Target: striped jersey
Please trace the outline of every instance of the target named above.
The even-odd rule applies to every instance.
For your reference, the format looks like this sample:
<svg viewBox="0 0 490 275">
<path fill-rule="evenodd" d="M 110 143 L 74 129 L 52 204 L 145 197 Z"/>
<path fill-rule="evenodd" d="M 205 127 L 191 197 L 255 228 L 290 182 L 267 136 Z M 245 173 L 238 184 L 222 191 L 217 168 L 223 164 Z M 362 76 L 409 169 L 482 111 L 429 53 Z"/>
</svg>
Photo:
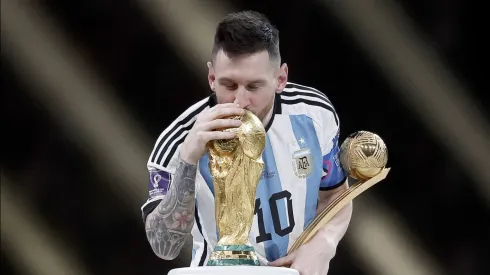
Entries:
<svg viewBox="0 0 490 275">
<path fill-rule="evenodd" d="M 262 266 L 286 255 L 288 249 L 315 217 L 319 196 L 319 192 L 336 188 L 344 182 L 347 174 L 340 165 L 338 140 L 339 136 L 339 119 L 331 102 L 324 94 L 313 88 L 288 82 L 282 93 L 276 94 L 273 109 L 273 114 L 266 128 L 266 144 L 262 157 L 264 164 L 263 172 L 256 190 L 255 211 L 249 241 L 253 245 Z M 179 149 L 189 131 L 192 127 L 198 114 L 216 104 L 216 98 L 213 94 L 190 107 L 183 113 L 168 127 L 164 130 L 157 140 L 148 162 L 149 176 L 149 199 L 141 208 L 144 219 L 158 204 L 169 188 L 176 168 Z M 209 158 L 206 154 L 198 163 L 198 169 L 196 177 L 196 208 L 194 217 L 193 238 L 193 249 L 191 266 L 205 266 L 219 238 L 215 218 L 213 181 L 208 165 Z"/>
</svg>

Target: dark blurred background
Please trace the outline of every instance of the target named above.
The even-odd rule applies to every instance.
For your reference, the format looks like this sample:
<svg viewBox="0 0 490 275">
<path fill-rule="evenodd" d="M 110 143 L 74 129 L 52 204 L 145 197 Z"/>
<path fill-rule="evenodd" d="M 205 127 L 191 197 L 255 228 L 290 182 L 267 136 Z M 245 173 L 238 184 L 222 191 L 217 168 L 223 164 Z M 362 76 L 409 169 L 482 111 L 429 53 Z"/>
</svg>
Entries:
<svg viewBox="0 0 490 275">
<path fill-rule="evenodd" d="M 354 131 L 363 129 L 378 133 L 387 143 L 392 170 L 387 179 L 371 189 L 355 204 L 352 224 L 331 265 L 329 275 L 394 274 L 438 274 L 451 275 L 488 274 L 489 220 L 489 137 L 488 132 L 490 100 L 484 66 L 486 52 L 484 26 L 485 11 L 473 2 L 460 0 L 394 1 L 415 32 L 411 33 L 393 23 L 379 29 L 372 25 L 369 34 L 362 27 L 369 26 L 346 15 L 374 16 L 370 11 L 389 12 L 392 1 L 278 1 L 240 0 L 205 1 L 53 0 L 25 1 L 4 0 L 2 4 L 2 214 L 2 274 L 9 274 L 125 274 L 166 274 L 169 269 L 189 265 L 188 251 L 175 261 L 164 261 L 155 256 L 147 242 L 139 208 L 147 198 L 146 161 L 160 132 L 187 107 L 211 93 L 206 78 L 206 65 L 215 25 L 226 12 L 252 9 L 265 13 L 280 30 L 282 58 L 290 67 L 290 81 L 314 87 L 324 92 L 335 105 L 341 121 L 341 140 Z M 409 38 L 403 46 L 420 45 L 442 62 L 431 69 L 434 61 L 415 53 L 427 66 L 418 67 L 408 55 L 400 54 L 398 66 L 400 79 L 395 81 L 389 53 L 383 50 L 386 60 L 372 46 L 395 42 L 396 37 L 390 40 L 389 27 Z M 395 55 L 407 49 L 391 47 Z M 441 105 L 432 103 L 433 97 L 440 98 Z M 445 113 L 447 120 L 438 120 Z"/>
</svg>

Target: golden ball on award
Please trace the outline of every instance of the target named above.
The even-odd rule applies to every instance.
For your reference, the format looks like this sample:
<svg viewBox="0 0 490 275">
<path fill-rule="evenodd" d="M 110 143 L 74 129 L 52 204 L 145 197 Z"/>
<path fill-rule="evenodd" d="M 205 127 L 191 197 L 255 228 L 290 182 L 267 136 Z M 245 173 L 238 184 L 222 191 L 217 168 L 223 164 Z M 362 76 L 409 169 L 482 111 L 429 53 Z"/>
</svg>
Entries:
<svg viewBox="0 0 490 275">
<path fill-rule="evenodd" d="M 367 180 L 379 174 L 386 166 L 388 158 L 388 153 L 387 148 L 383 140 L 376 134 L 366 131 L 358 131 L 348 136 L 341 146 L 340 151 L 340 159 L 342 166 L 352 178 L 359 180 Z"/>
</svg>

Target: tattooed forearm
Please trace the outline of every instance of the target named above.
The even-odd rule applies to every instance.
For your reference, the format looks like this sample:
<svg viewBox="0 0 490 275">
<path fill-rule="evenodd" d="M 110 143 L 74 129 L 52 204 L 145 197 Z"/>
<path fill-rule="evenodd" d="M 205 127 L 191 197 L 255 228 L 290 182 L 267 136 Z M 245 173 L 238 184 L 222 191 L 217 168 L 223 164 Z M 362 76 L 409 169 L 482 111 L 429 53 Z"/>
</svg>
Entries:
<svg viewBox="0 0 490 275">
<path fill-rule="evenodd" d="M 169 260 L 175 259 L 180 252 L 185 242 L 185 239 L 192 229 L 194 222 L 195 196 L 194 198 L 195 190 L 196 166 L 188 164 L 183 161 L 179 158 L 177 169 L 173 180 L 167 194 L 156 208 L 147 217 L 145 225 L 147 237 L 155 254 L 164 259 Z"/>
</svg>

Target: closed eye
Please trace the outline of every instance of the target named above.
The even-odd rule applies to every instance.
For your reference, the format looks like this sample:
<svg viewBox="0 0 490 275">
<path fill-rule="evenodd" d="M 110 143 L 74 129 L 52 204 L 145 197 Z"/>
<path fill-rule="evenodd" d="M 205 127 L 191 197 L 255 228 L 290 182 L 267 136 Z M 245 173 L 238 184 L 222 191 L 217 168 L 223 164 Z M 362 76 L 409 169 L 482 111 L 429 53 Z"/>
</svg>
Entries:
<svg viewBox="0 0 490 275">
<path fill-rule="evenodd" d="M 261 86 L 255 85 L 249 85 L 247 88 L 247 90 L 251 91 L 255 91 L 261 88 L 259 87 Z"/>
<path fill-rule="evenodd" d="M 233 91 L 237 89 L 238 85 L 236 84 L 225 84 L 227 85 L 222 85 L 228 90 Z"/>
</svg>

